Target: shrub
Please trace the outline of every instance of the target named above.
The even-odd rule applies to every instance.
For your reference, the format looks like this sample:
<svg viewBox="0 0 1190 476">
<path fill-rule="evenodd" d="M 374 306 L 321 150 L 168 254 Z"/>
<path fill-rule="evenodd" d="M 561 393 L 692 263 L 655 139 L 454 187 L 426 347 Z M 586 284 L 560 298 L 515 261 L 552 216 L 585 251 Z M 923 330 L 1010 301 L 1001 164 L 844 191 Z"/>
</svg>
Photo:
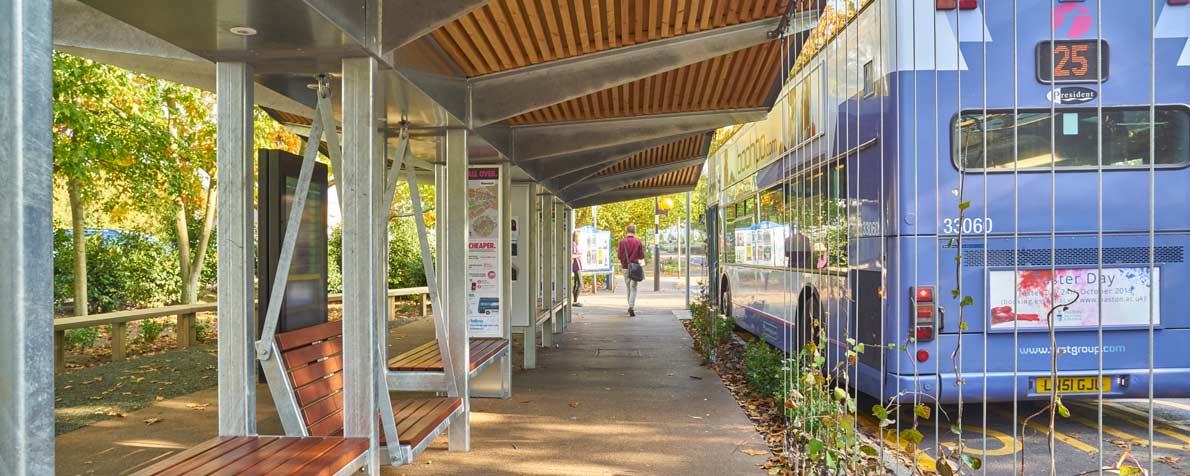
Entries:
<svg viewBox="0 0 1190 476">
<path fill-rule="evenodd" d="M 735 323 L 730 319 L 719 316 L 717 312 L 709 303 L 708 297 L 704 294 L 698 297 L 690 306 L 692 317 L 692 324 L 701 346 L 700 350 L 707 359 L 712 358 L 713 351 L 730 340 Z"/>
<path fill-rule="evenodd" d="M 749 386 L 753 392 L 760 395 L 771 396 L 780 399 L 782 393 L 782 377 L 783 353 L 779 350 L 760 339 L 754 339 L 745 346 L 744 357 Z"/>
<path fill-rule="evenodd" d="M 139 339 L 145 343 L 150 343 L 156 340 L 165 329 L 167 325 L 158 319 L 146 319 L 139 322 Z"/>
<path fill-rule="evenodd" d="M 170 246 L 150 236 L 133 233 L 97 233 L 86 236 L 87 247 L 88 305 L 90 312 L 98 313 L 129 308 L 159 306 L 175 300 L 179 293 L 180 279 L 178 275 L 176 251 Z M 73 245 L 70 232 L 61 230 L 55 233 L 54 248 L 54 288 L 55 303 L 60 306 L 73 298 Z"/>
<path fill-rule="evenodd" d="M 66 346 L 72 348 L 87 348 L 94 347 L 99 334 L 98 327 L 86 327 L 88 328 L 69 329 L 65 331 Z"/>
<path fill-rule="evenodd" d="M 195 317 L 194 322 L 194 327 L 196 339 L 199 342 L 204 342 L 207 338 L 210 331 L 209 324 L 207 320 Z"/>
<path fill-rule="evenodd" d="M 426 278 L 421 259 L 420 246 L 415 223 L 410 219 L 395 219 L 389 225 L 388 287 L 395 288 L 426 286 Z M 328 239 L 328 290 L 332 293 L 342 293 L 342 226 L 333 228 Z M 431 253 L 435 243 L 431 240 Z"/>
</svg>

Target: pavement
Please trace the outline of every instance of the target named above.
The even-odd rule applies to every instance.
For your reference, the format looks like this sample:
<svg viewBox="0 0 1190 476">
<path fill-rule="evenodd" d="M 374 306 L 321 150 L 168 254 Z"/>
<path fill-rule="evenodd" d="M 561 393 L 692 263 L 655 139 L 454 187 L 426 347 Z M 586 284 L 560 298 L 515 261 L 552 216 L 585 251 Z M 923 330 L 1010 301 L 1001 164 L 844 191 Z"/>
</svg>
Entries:
<svg viewBox="0 0 1190 476">
<path fill-rule="evenodd" d="M 652 292 L 649 280 L 642 284 L 635 319 L 626 317 L 623 291 L 583 296 L 570 327 L 556 339 L 556 348 L 538 350 L 538 369 L 521 370 L 520 343 L 514 342 L 513 396 L 509 399 L 472 399 L 472 451 L 447 452 L 445 437 L 440 438 L 411 465 L 383 470 L 384 475 L 672 475 L 691 476 L 768 474 L 760 468 L 768 453 L 752 457 L 743 451 L 768 451 L 765 443 L 715 373 L 702 366 L 700 358 L 691 348 L 691 340 L 672 311 L 684 308 L 684 295 L 674 288 L 678 281 L 667 279 L 662 292 Z M 158 402 L 147 408 L 57 437 L 57 475 L 126 475 L 217 434 L 217 392 L 212 389 Z M 427 319 L 393 329 L 390 352 L 400 352 L 432 338 L 432 322 Z M 258 427 L 260 434 L 276 434 L 281 430 L 266 386 L 258 386 Z"/>
</svg>

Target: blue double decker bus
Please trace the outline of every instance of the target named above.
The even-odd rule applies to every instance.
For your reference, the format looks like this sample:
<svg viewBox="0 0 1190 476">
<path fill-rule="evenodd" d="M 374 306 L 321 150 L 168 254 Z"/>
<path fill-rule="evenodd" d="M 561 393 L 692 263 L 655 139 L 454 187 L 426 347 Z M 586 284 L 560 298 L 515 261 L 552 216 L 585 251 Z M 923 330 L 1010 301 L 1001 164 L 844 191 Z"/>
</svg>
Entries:
<svg viewBox="0 0 1190 476">
<path fill-rule="evenodd" d="M 720 309 L 744 329 L 791 353 L 820 336 L 812 327 L 824 326 L 828 365 L 844 369 L 860 392 L 897 401 L 926 394 L 940 402 L 1043 399 L 1055 392 L 1075 398 L 1190 397 L 1190 285 L 1185 253 L 1190 237 L 1190 8 L 1182 0 L 1105 1 L 871 0 L 850 8 L 831 1 L 814 33 L 791 42 L 802 49 L 767 119 L 741 126 L 710 155 L 709 236 L 716 236 L 713 284 Z M 853 363 L 845 355 L 858 342 L 866 346 Z"/>
</svg>

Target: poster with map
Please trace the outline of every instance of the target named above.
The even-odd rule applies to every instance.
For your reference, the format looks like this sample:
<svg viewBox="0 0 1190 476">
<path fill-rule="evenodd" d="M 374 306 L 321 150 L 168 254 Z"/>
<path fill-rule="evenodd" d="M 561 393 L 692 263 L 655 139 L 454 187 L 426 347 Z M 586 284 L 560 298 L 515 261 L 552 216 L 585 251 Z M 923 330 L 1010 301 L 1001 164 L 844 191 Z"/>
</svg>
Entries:
<svg viewBox="0 0 1190 476">
<path fill-rule="evenodd" d="M 596 229 L 592 226 L 585 226 L 576 230 L 578 234 L 578 246 L 583 273 L 611 272 L 610 245 L 610 231 Z"/>
<path fill-rule="evenodd" d="M 503 333 L 500 298 L 502 281 L 500 273 L 501 262 L 500 235 L 501 230 L 500 221 L 500 169 L 491 167 L 477 167 L 468 170 L 468 208 L 469 214 L 468 267 L 468 314 L 469 334 L 473 337 L 503 337 Z"/>
</svg>

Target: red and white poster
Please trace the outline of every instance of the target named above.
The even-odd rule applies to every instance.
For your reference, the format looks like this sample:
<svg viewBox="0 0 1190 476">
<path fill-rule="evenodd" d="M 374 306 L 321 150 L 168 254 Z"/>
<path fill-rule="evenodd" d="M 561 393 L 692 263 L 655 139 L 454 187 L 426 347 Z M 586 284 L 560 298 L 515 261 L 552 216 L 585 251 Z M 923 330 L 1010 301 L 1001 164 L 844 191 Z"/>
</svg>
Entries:
<svg viewBox="0 0 1190 476">
<path fill-rule="evenodd" d="M 501 309 L 501 279 L 500 214 L 501 193 L 499 168 L 483 167 L 468 169 L 469 238 L 468 243 L 468 312 L 469 334 L 474 337 L 503 337 Z"/>
<path fill-rule="evenodd" d="M 1048 328 L 1047 315 L 1053 308 L 1053 323 L 1056 328 L 1095 327 L 1142 326 L 1160 323 L 1160 268 L 1139 267 L 1021 270 L 996 270 L 989 273 L 990 329 L 997 330 Z"/>
</svg>

